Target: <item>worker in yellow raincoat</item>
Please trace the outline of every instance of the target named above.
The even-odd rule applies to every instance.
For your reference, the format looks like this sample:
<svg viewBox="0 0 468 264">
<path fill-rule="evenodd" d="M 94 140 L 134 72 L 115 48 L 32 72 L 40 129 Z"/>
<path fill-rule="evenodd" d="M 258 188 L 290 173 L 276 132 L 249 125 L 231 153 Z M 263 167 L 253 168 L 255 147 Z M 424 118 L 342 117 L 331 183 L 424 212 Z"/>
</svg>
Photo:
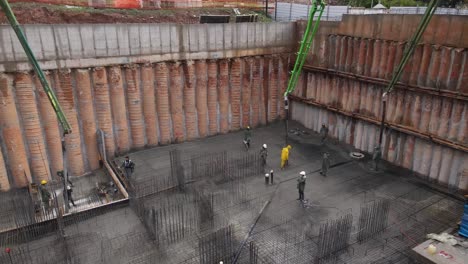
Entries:
<svg viewBox="0 0 468 264">
<path fill-rule="evenodd" d="M 281 156 L 281 169 L 288 165 L 289 155 L 290 149 L 293 148 L 289 145 L 282 149 Z"/>
</svg>

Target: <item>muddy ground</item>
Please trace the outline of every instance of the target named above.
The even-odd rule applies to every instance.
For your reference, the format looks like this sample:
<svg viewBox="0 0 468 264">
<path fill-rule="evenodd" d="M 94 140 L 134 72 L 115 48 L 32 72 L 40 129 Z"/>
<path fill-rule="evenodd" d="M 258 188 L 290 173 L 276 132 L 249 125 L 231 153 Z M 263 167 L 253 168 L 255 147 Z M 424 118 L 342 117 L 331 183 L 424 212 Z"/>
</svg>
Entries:
<svg viewBox="0 0 468 264">
<path fill-rule="evenodd" d="M 11 6 L 18 20 L 22 24 L 67 24 L 90 23 L 169 23 L 192 24 L 199 23 L 199 19 L 200 15 L 229 15 L 234 16 L 234 12 L 232 8 L 225 8 L 217 9 L 213 8 L 187 9 L 161 10 L 139 10 L 131 9 L 127 10 L 113 9 L 101 9 L 78 7 L 42 4 L 24 3 L 13 3 Z M 0 10 L 0 24 L 6 24 L 7 20 L 3 12 Z M 257 12 L 247 9 L 240 9 L 241 14 L 253 14 Z M 259 13 L 259 21 L 267 21 L 269 20 Z"/>
</svg>

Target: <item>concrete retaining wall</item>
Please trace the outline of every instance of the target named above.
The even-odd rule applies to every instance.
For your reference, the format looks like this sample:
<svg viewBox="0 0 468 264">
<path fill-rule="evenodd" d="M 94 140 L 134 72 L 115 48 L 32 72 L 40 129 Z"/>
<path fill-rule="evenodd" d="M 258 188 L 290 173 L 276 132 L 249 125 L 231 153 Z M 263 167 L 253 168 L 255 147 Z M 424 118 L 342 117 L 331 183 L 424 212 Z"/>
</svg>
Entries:
<svg viewBox="0 0 468 264">
<path fill-rule="evenodd" d="M 70 173 L 75 176 L 99 168 L 99 154 L 97 148 L 96 129 L 102 129 L 105 134 L 106 151 L 109 156 L 120 155 L 136 149 L 185 141 L 238 130 L 248 125 L 255 127 L 285 117 L 278 97 L 286 88 L 290 59 L 288 54 L 227 59 L 117 65 L 84 69 L 73 69 L 46 71 L 47 77 L 74 131 L 66 137 L 67 159 Z M 31 180 L 36 182 L 53 177 L 63 164 L 60 133 L 55 115 L 36 77 L 31 73 L 19 72 L 15 73 L 0 73 L 0 168 L 0 190 L 7 190 L 12 187 L 25 187 Z"/>
<path fill-rule="evenodd" d="M 463 32 L 468 30 L 468 16 L 435 16 L 429 25 L 414 53 L 404 70 L 399 83 L 389 95 L 386 111 L 386 123 L 387 129 L 384 135 L 383 156 L 386 160 L 402 167 L 410 169 L 432 181 L 436 181 L 450 187 L 468 190 L 468 89 L 466 83 L 468 76 L 468 40 Z M 360 16 L 347 16 L 339 23 L 323 23 L 294 94 L 297 101 L 292 112 L 293 118 L 316 130 L 320 129 L 321 123 L 327 123 L 333 136 L 363 151 L 371 152 L 378 141 L 379 122 L 382 112 L 381 95 L 392 76 L 394 68 L 399 64 L 404 52 L 405 42 L 411 35 L 421 16 L 415 15 L 380 15 Z M 442 30 L 441 27 L 448 27 L 453 30 Z"/>
<path fill-rule="evenodd" d="M 32 50 L 44 69 L 71 68 L 105 66 L 113 64 L 135 63 L 198 59 L 213 59 L 260 55 L 290 52 L 295 43 L 295 23 L 239 23 L 237 24 L 204 24 L 188 25 L 166 24 L 110 24 L 24 25 L 23 28 Z M 11 72 L 31 69 L 27 62 L 27 58 L 13 30 L 8 25 L 0 25 L 0 72 Z"/>
<path fill-rule="evenodd" d="M 413 171 L 431 182 L 436 182 L 454 190 L 468 190 L 468 181 L 467 170 L 468 156 L 465 152 L 442 146 L 421 138 L 391 129 L 385 129 L 383 139 L 383 158 L 388 161 L 396 165 Z M 351 145 L 359 150 L 371 153 L 378 142 L 379 132 L 379 125 L 361 120 L 357 120 L 351 117 L 329 111 L 321 107 L 306 104 L 298 102 L 292 102 L 292 115 L 293 119 L 298 121 L 308 128 L 319 131 L 322 123 L 326 123 L 330 128 L 329 136 Z"/>
</svg>

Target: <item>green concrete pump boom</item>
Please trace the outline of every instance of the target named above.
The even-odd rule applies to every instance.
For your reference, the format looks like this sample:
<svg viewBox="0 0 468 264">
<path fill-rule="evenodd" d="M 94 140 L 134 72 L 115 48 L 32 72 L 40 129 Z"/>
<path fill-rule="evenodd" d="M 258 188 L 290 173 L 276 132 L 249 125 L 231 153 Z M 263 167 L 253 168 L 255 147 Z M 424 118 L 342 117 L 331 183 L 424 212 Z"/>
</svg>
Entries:
<svg viewBox="0 0 468 264">
<path fill-rule="evenodd" d="M 296 85 L 303 66 L 319 26 L 321 18 L 325 8 L 325 2 L 322 0 L 311 0 L 312 7 L 309 14 L 309 17 L 302 41 L 300 42 L 300 46 L 295 63 L 293 70 L 292 70 L 288 85 L 288 86 L 284 94 L 285 98 L 294 91 Z M 316 12 L 319 12 L 316 22 L 314 24 L 313 22 Z"/>
<path fill-rule="evenodd" d="M 406 46 L 403 57 L 398 66 L 394 71 L 392 78 L 385 90 L 382 96 L 382 110 L 383 108 L 380 127 L 379 143 L 378 146 L 381 147 L 383 137 L 383 133 L 385 122 L 386 108 L 386 104 L 387 96 L 393 89 L 395 85 L 399 80 L 404 69 L 406 65 L 413 53 L 422 36 L 438 6 L 440 0 L 431 0 L 424 14 L 422 19 L 419 24 L 412 38 Z"/>
<path fill-rule="evenodd" d="M 68 201 L 68 195 L 66 185 L 68 181 L 67 162 L 65 144 L 65 136 L 71 133 L 71 127 L 64 113 L 54 92 L 50 87 L 45 77 L 44 73 L 40 67 L 37 60 L 34 55 L 16 18 L 7 0 L 0 0 L 0 5 L 4 12 L 11 26 L 15 32 L 27 56 L 29 61 L 32 65 L 34 71 L 38 77 L 42 86 L 46 93 L 50 102 L 52 105 L 62 129 L 63 133 L 62 144 L 63 165 L 63 169 L 64 187 L 63 191 L 64 197 L 64 201 Z M 68 212 L 69 208 L 68 202 L 65 202 L 65 211 Z"/>
<path fill-rule="evenodd" d="M 61 108 L 56 96 L 54 92 L 50 87 L 41 68 L 40 67 L 32 51 L 18 22 L 7 0 L 0 0 L 0 5 L 4 12 L 11 26 L 15 32 L 29 60 L 33 67 L 34 71 L 38 77 L 53 107 L 59 121 L 63 130 L 63 134 L 67 134 L 71 133 L 71 128 L 69 123 L 64 113 Z"/>
<path fill-rule="evenodd" d="M 311 0 L 312 7 L 309 13 L 309 17 L 305 31 L 302 39 L 300 43 L 300 47 L 297 56 L 294 67 L 291 73 L 287 88 L 284 94 L 284 101 L 285 107 L 284 107 L 286 114 L 285 123 L 286 133 L 285 137 L 287 146 L 288 140 L 288 128 L 289 108 L 288 95 L 292 93 L 296 86 L 299 76 L 301 72 L 307 56 L 312 44 L 314 38 L 317 32 L 320 22 L 322 16 L 325 9 L 325 4 L 324 0 Z M 315 24 L 314 22 L 315 13 L 319 12 Z"/>
</svg>

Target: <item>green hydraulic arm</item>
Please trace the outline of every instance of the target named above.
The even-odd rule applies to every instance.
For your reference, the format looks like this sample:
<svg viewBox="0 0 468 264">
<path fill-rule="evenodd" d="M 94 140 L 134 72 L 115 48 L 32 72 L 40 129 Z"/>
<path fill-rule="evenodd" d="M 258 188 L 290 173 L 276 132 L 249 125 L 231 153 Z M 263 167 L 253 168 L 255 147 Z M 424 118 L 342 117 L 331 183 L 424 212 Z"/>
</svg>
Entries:
<svg viewBox="0 0 468 264">
<path fill-rule="evenodd" d="M 394 70 L 392 78 L 382 95 L 382 114 L 380 128 L 379 142 L 378 147 L 381 148 L 382 141 L 383 137 L 383 132 L 385 124 L 386 107 L 386 103 L 388 95 L 393 89 L 395 85 L 399 80 L 404 69 L 406 65 L 413 53 L 423 34 L 436 10 L 440 0 L 431 0 L 424 14 L 422 19 L 419 24 L 411 40 L 407 44 L 405 49 L 404 54 L 397 68 Z"/>
<path fill-rule="evenodd" d="M 303 66 L 319 26 L 321 18 L 325 8 L 325 2 L 322 0 L 311 0 L 312 7 L 309 14 L 309 17 L 302 41 L 300 42 L 300 46 L 295 63 L 294 67 L 291 73 L 291 76 L 288 83 L 288 86 L 284 94 L 285 97 L 294 91 L 296 85 Z M 313 22 L 316 12 L 319 12 L 316 22 L 314 24 Z"/>
<path fill-rule="evenodd" d="M 46 93 L 50 102 L 52 105 L 62 129 L 63 135 L 62 141 L 63 157 L 63 161 L 64 161 L 62 174 L 64 183 L 64 187 L 63 191 L 65 203 L 66 213 L 69 209 L 68 200 L 68 196 L 66 188 L 68 181 L 67 165 L 66 161 L 65 136 L 72 132 L 71 127 L 64 113 L 54 92 L 50 87 L 45 77 L 44 73 L 40 67 L 37 60 L 34 55 L 16 18 L 7 0 L 0 0 L 0 6 L 3 10 L 11 26 L 15 32 L 27 56 L 29 61 L 33 67 L 34 72 L 38 77 L 42 86 Z"/>
<path fill-rule="evenodd" d="M 288 141 L 288 115 L 289 106 L 288 97 L 294 90 L 311 46 L 314 38 L 317 32 L 320 22 L 322 16 L 325 9 L 325 4 L 324 0 L 311 0 L 312 9 L 310 9 L 308 22 L 305 30 L 304 35 L 300 43 L 300 47 L 297 56 L 294 67 L 291 73 L 287 88 L 284 94 L 284 100 L 286 115 L 286 145 Z M 314 17 L 318 11 L 318 15 L 316 20 L 314 24 Z"/>
<path fill-rule="evenodd" d="M 29 60 L 33 67 L 34 72 L 38 77 L 52 105 L 63 130 L 63 135 L 71 133 L 71 127 L 62 110 L 54 92 L 50 87 L 41 68 L 40 67 L 32 51 L 18 22 L 7 0 L 0 0 L 0 5 L 4 12 L 11 26 L 15 32 Z"/>
</svg>

